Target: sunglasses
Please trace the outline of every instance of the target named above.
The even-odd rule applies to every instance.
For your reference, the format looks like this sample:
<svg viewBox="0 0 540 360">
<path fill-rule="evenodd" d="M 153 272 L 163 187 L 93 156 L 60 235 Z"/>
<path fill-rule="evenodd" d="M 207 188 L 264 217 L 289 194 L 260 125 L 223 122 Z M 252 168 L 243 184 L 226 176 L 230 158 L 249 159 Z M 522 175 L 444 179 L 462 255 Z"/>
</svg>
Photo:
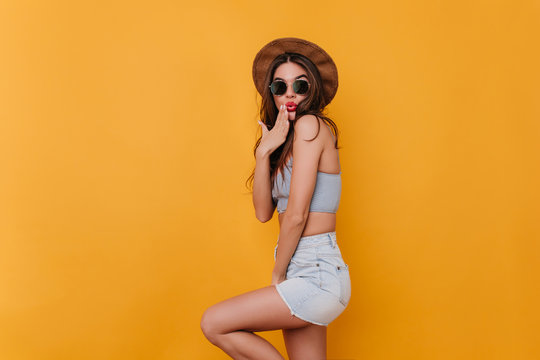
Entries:
<svg viewBox="0 0 540 360">
<path fill-rule="evenodd" d="M 286 93 L 288 85 L 284 81 L 280 80 L 276 80 L 271 83 L 270 87 L 272 94 L 280 96 Z M 299 95 L 303 95 L 307 93 L 309 88 L 309 84 L 306 80 L 298 79 L 293 82 L 292 87 L 294 92 Z"/>
</svg>

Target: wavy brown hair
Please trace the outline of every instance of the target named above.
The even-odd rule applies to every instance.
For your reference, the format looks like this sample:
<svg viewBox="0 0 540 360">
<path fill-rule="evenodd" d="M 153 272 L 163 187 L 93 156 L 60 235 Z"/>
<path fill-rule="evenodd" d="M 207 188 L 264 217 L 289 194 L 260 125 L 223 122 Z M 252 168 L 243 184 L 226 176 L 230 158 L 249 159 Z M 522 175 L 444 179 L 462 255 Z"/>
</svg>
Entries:
<svg viewBox="0 0 540 360">
<path fill-rule="evenodd" d="M 273 184 L 277 172 L 282 170 L 285 165 L 285 161 L 292 153 L 294 134 L 294 127 L 295 123 L 301 116 L 311 114 L 321 119 L 331 127 L 335 136 L 335 148 L 339 150 L 338 143 L 338 129 L 336 124 L 328 117 L 323 114 L 326 104 L 323 93 L 323 86 L 320 74 L 316 66 L 306 56 L 296 53 L 287 52 L 276 57 L 269 67 L 264 83 L 261 105 L 259 109 L 259 114 L 261 121 L 271 131 L 276 121 L 279 111 L 275 104 L 274 99 L 269 87 L 277 68 L 282 64 L 288 62 L 293 62 L 301 66 L 306 72 L 310 86 L 306 98 L 297 105 L 295 120 L 291 121 L 286 139 L 282 145 L 281 145 L 270 154 L 270 164 L 271 184 Z M 255 171 L 254 169 L 246 181 L 248 188 L 253 192 L 253 184 Z M 262 138 L 262 132 L 261 135 L 257 140 L 253 150 L 254 157 Z M 307 141 L 313 141 L 318 135 L 320 131 L 320 123 L 318 122 L 319 128 L 314 138 Z"/>
</svg>

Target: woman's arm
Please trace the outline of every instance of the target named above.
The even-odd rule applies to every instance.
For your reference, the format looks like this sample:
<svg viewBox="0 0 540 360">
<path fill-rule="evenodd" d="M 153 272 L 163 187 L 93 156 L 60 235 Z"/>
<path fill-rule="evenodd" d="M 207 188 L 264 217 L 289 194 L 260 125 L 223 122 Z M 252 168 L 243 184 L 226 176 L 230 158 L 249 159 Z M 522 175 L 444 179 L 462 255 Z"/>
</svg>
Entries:
<svg viewBox="0 0 540 360">
<path fill-rule="evenodd" d="M 272 275 L 272 285 L 285 280 L 287 268 L 291 258 L 294 253 L 307 221 L 310 206 L 317 178 L 318 165 L 323 148 L 322 140 L 320 136 L 311 141 L 306 141 L 314 138 L 320 126 L 318 118 L 312 115 L 305 115 L 297 120 L 295 126 L 295 138 L 293 142 L 293 163 L 289 196 L 287 207 L 280 229 L 276 259 Z"/>
<path fill-rule="evenodd" d="M 271 219 L 276 206 L 273 202 L 271 193 L 272 189 L 272 185 L 270 182 L 270 163 L 269 158 L 271 153 L 277 149 L 281 144 L 285 142 L 289 127 L 288 113 L 285 106 L 281 106 L 277 118 L 272 130 L 268 130 L 265 124 L 260 121 L 257 122 L 261 125 L 262 134 L 261 141 L 256 150 L 256 165 L 254 177 L 253 198 L 253 203 L 255 208 L 256 216 L 261 222 L 265 222 Z"/>
<path fill-rule="evenodd" d="M 273 201 L 271 192 L 272 190 L 272 186 L 270 180 L 270 162 L 269 160 L 271 152 L 270 152 L 259 147 L 256 152 L 256 162 L 253 186 L 253 202 L 257 219 L 263 223 L 271 219 L 273 215 L 276 206 Z"/>
</svg>

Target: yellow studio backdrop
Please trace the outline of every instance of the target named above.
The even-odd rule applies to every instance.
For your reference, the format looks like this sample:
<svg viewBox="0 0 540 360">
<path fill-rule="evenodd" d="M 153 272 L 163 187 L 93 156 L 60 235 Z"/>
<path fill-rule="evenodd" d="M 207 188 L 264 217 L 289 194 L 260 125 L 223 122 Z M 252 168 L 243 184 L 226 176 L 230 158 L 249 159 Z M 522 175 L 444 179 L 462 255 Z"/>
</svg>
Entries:
<svg viewBox="0 0 540 360">
<path fill-rule="evenodd" d="M 327 113 L 339 125 L 343 186 L 337 226 L 338 241 L 351 270 L 352 296 L 348 309 L 329 327 L 328 359 L 453 359 L 540 359 L 539 309 L 540 297 L 540 85 L 539 54 L 540 6 L 538 1 L 232 1 L 8 1 L 0 1 L 0 358 L 5 360 L 184 359 L 224 359 L 228 358 L 205 339 L 198 325 L 203 309 L 221 300 L 269 284 L 278 229 L 277 216 L 264 225 L 255 219 L 251 196 L 244 183 L 254 167 L 253 147 L 260 130 L 257 120 L 257 94 L 251 78 L 252 61 L 259 48 L 276 37 L 294 36 L 314 41 L 330 53 L 339 68 L 339 90 Z M 280 331 L 262 334 L 285 353 Z"/>
</svg>

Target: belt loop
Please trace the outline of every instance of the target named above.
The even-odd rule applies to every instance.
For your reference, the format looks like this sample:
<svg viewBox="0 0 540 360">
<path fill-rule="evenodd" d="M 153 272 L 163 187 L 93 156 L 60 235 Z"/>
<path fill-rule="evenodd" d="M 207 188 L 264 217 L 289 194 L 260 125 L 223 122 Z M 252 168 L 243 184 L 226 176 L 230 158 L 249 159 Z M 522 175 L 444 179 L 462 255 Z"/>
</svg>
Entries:
<svg viewBox="0 0 540 360">
<path fill-rule="evenodd" d="M 334 234 L 328 234 L 331 240 L 332 248 L 335 248 L 336 246 L 337 245 L 335 236 L 332 235 Z"/>
</svg>

